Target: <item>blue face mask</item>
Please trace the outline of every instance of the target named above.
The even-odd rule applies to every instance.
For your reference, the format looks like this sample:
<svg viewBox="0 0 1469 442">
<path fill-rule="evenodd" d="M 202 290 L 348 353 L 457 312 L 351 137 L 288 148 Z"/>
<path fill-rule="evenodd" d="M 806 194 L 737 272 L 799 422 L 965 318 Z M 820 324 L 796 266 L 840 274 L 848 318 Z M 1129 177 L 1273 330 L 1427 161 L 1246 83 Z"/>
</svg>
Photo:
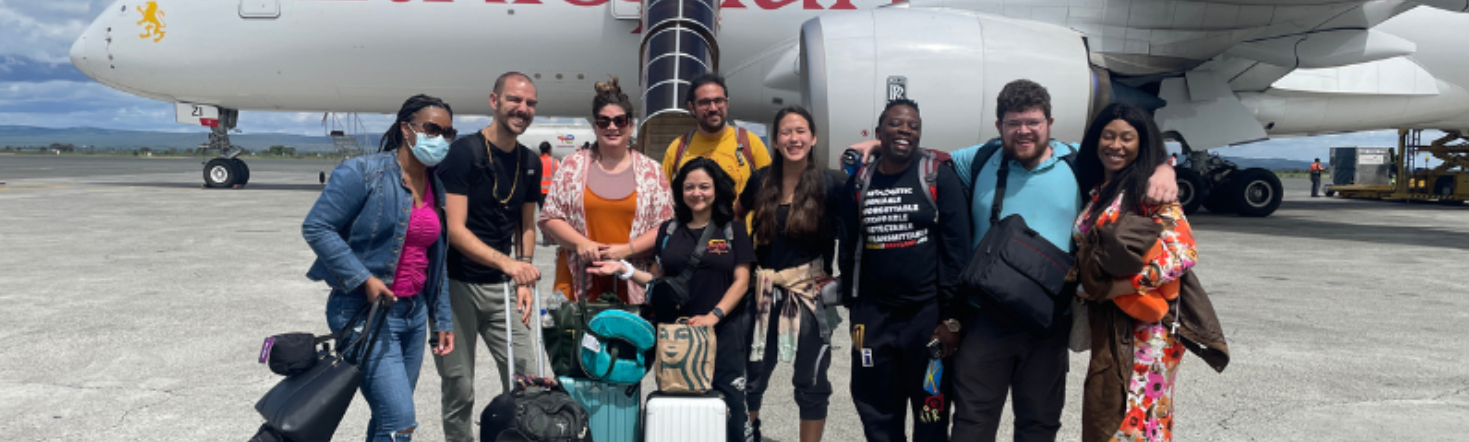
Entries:
<svg viewBox="0 0 1469 442">
<path fill-rule="evenodd" d="M 422 133 L 416 133 L 416 141 L 411 150 L 415 157 L 426 166 L 433 167 L 443 161 L 449 151 L 450 144 L 441 136 L 429 137 Z"/>
</svg>

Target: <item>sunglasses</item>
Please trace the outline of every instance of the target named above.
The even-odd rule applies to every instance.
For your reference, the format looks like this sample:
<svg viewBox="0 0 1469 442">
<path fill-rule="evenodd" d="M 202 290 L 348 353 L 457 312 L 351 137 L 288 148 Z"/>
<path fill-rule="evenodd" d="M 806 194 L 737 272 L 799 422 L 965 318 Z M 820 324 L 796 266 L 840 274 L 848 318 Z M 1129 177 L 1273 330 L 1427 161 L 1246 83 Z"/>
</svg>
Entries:
<svg viewBox="0 0 1469 442">
<path fill-rule="evenodd" d="M 602 129 L 606 129 L 613 125 L 615 125 L 620 128 L 626 128 L 630 124 L 630 120 L 625 114 L 612 117 L 600 116 L 596 117 L 595 126 Z"/>
<path fill-rule="evenodd" d="M 444 128 L 432 122 L 410 122 L 409 126 L 417 126 L 422 128 L 422 132 L 431 137 L 442 136 L 448 140 L 454 140 L 457 136 L 457 130 L 451 127 L 447 128 Z"/>
</svg>

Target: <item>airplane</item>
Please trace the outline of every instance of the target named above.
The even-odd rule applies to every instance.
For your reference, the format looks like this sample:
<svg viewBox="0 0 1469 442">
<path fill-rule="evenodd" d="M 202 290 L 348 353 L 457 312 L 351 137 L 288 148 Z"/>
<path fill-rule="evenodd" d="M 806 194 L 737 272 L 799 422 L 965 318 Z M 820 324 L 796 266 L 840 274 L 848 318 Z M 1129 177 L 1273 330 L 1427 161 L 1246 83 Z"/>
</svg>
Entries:
<svg viewBox="0 0 1469 442">
<path fill-rule="evenodd" d="M 462 114 L 491 114 L 487 97 L 494 77 L 509 70 L 525 72 L 537 84 L 540 116 L 587 117 L 594 82 L 613 76 L 637 80 L 638 148 L 657 159 L 668 142 L 695 127 L 683 106 L 685 81 L 702 72 L 718 72 L 727 78 L 732 119 L 765 123 L 781 107 L 800 103 L 814 113 L 821 136 L 815 157 L 836 169 L 840 158 L 830 151 L 868 139 L 884 102 L 901 96 L 919 101 L 925 118 L 925 145 L 954 150 L 996 137 L 994 99 L 1006 82 L 1025 77 L 1046 86 L 1052 95 L 1055 139 L 1078 142 L 1089 116 L 1110 102 L 1129 102 L 1152 110 L 1168 138 L 1182 143 L 1189 165 L 1178 169 L 1181 202 L 1190 213 L 1205 203 L 1213 211 L 1268 217 L 1283 199 L 1279 179 L 1264 169 L 1242 169 L 1206 153 L 1209 149 L 1279 137 L 1397 128 L 1469 129 L 1469 0 L 600 0 L 117 0 L 87 28 L 70 49 L 73 65 L 93 79 L 127 93 L 177 104 L 178 121 L 211 126 L 210 143 L 223 156 L 206 165 L 206 185 L 227 187 L 234 178 L 228 134 L 241 110 L 393 113 L 405 97 L 422 92 L 443 98 Z"/>
<path fill-rule="evenodd" d="M 518 142 L 528 147 L 539 154 L 539 145 L 543 142 L 549 143 L 552 147 L 551 155 L 555 158 L 560 159 L 580 149 L 583 144 L 595 141 L 595 135 L 590 125 L 561 124 L 538 124 L 531 125 L 518 138 Z"/>
</svg>

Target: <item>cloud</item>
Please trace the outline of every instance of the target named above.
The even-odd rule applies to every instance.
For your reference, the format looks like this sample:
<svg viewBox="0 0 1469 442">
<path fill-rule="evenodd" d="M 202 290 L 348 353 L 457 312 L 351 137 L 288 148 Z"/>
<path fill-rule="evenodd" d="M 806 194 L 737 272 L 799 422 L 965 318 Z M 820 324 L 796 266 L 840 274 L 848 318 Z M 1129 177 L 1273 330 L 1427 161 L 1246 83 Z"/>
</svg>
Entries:
<svg viewBox="0 0 1469 442">
<path fill-rule="evenodd" d="M 0 56 L 14 56 L 28 58 L 49 64 L 69 63 L 68 52 L 71 44 L 100 13 L 110 4 L 112 0 L 50 0 L 28 1 L 0 0 Z"/>
</svg>

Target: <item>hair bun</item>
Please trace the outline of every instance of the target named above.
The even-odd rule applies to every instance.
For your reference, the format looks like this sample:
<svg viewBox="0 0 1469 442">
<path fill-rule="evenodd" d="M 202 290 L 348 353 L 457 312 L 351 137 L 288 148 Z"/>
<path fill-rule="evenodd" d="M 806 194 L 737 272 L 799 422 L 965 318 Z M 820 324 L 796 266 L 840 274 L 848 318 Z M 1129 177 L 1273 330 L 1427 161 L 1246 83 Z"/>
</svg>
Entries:
<svg viewBox="0 0 1469 442">
<path fill-rule="evenodd" d="M 620 86 L 618 77 L 609 75 L 611 77 L 610 81 L 600 81 L 595 83 L 595 90 L 598 95 L 609 95 L 616 98 L 616 101 L 628 100 L 628 96 L 623 92 Z"/>
</svg>

